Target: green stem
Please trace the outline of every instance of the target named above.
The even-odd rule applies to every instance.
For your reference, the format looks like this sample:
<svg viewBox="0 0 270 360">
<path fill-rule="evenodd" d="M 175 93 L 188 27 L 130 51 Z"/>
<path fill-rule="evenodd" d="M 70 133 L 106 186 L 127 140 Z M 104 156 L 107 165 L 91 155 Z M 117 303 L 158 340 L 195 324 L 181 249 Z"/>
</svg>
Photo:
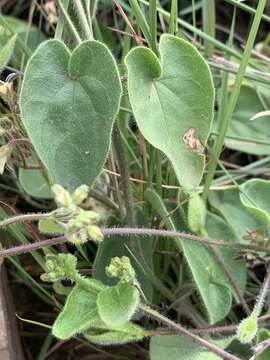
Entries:
<svg viewBox="0 0 270 360">
<path fill-rule="evenodd" d="M 124 146 L 123 146 L 121 137 L 119 133 L 119 130 L 115 125 L 113 133 L 113 143 L 115 148 L 121 175 L 122 180 L 123 192 L 126 210 L 127 220 L 129 225 L 133 227 L 136 226 L 136 215 L 134 205 L 134 201 L 132 192 L 129 181 L 130 173 L 129 165 L 128 160 L 126 156 Z"/>
<path fill-rule="evenodd" d="M 4 220 L 0 222 L 0 229 L 12 224 L 22 222 L 38 221 L 38 220 L 50 217 L 53 213 L 54 212 L 49 212 L 51 213 L 42 213 L 26 214 L 22 214 L 18 215 L 5 219 Z"/>
<path fill-rule="evenodd" d="M 104 237 L 119 235 L 119 241 L 121 240 L 121 236 L 130 236 L 134 235 L 139 236 L 147 236 L 151 237 L 156 236 L 171 238 L 181 238 L 181 241 L 193 241 L 201 244 L 207 246 L 211 245 L 216 246 L 235 249 L 244 250 L 251 250 L 257 252 L 262 252 L 266 254 L 266 255 L 270 255 L 270 249 L 266 247 L 248 244 L 236 243 L 231 241 L 221 240 L 217 240 L 206 237 L 199 237 L 199 236 L 177 231 L 142 228 L 101 228 Z M 58 237 L 52 238 L 33 243 L 16 246 L 11 248 L 5 249 L 0 250 L 0 257 L 4 257 L 12 255 L 17 255 L 26 253 L 49 246 L 51 246 L 63 243 L 68 242 L 67 238 L 64 236 L 60 236 Z M 168 298 L 172 298 L 169 295 Z"/>
<path fill-rule="evenodd" d="M 58 40 L 61 40 L 63 35 L 64 26 L 65 22 L 65 17 L 64 19 L 63 13 L 61 13 L 57 24 L 55 33 L 54 38 Z M 67 9 L 68 9 L 69 4 L 70 0 L 64 0 L 63 5 L 64 8 Z"/>
<path fill-rule="evenodd" d="M 93 34 L 92 25 L 92 21 L 88 22 L 88 20 L 81 2 L 80 0 L 75 0 L 73 1 L 76 12 L 80 22 L 85 35 L 86 39 L 91 40 L 93 40 Z"/>
<path fill-rule="evenodd" d="M 113 133 L 113 141 L 117 155 L 120 171 L 122 177 L 123 191 L 126 210 L 128 223 L 132 227 L 136 226 L 136 216 L 133 196 L 129 181 L 130 173 L 128 161 L 126 157 L 124 149 L 119 132 L 118 128 L 115 127 Z M 160 280 L 156 277 L 151 268 L 148 264 L 144 256 L 140 241 L 135 238 L 132 242 L 133 255 L 140 263 L 145 272 L 147 277 L 152 284 L 167 298 L 172 301 L 174 298 L 173 294 L 166 288 Z"/>
<path fill-rule="evenodd" d="M 82 41 L 79 34 L 76 29 L 68 13 L 61 0 L 57 0 L 58 5 L 61 12 L 71 31 L 78 44 Z"/>
<path fill-rule="evenodd" d="M 203 28 L 204 32 L 213 38 L 215 38 L 215 27 L 216 23 L 215 8 L 215 0 L 203 0 L 202 4 L 203 6 Z M 215 48 L 214 44 L 206 40 L 204 41 L 205 51 L 205 56 L 208 57 L 212 56 L 214 52 L 214 48 Z"/>
<path fill-rule="evenodd" d="M 245 49 L 240 65 L 239 69 L 231 95 L 228 104 L 228 108 L 223 120 L 221 124 L 220 133 L 215 142 L 212 153 L 210 166 L 207 175 L 202 196 L 203 200 L 205 201 L 207 200 L 211 184 L 214 177 L 219 157 L 221 153 L 226 133 L 234 111 L 235 107 L 237 103 L 242 83 L 249 60 L 259 27 L 263 13 L 266 4 L 266 0 L 260 0 L 257 9 Z"/>
<path fill-rule="evenodd" d="M 169 33 L 173 35 L 176 35 L 178 30 L 178 25 L 177 21 L 178 15 L 178 0 L 171 0 L 171 8 L 169 24 Z"/>
<path fill-rule="evenodd" d="M 151 36 L 151 47 L 154 52 L 157 48 L 157 41 L 156 43 L 157 35 L 157 13 L 156 4 L 157 0 L 149 0 L 149 28 Z"/>
</svg>

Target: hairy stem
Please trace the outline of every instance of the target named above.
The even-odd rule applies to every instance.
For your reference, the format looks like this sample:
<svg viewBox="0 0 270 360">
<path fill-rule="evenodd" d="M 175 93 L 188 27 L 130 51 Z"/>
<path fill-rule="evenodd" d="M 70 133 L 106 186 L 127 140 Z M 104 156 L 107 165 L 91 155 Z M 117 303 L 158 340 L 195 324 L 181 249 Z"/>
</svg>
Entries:
<svg viewBox="0 0 270 360">
<path fill-rule="evenodd" d="M 260 291 L 257 302 L 253 311 L 257 313 L 257 316 L 259 316 L 262 310 L 267 296 L 270 283 L 270 265 L 268 265 L 267 273 Z"/>
<path fill-rule="evenodd" d="M 248 305 L 244 298 L 244 297 L 235 280 L 231 272 L 228 268 L 222 256 L 217 250 L 217 249 L 212 246 L 210 246 L 210 250 L 219 264 L 222 268 L 222 269 L 225 273 L 234 291 L 247 315 L 251 314 L 250 313 L 250 310 Z"/>
<path fill-rule="evenodd" d="M 186 336 L 195 343 L 222 357 L 222 359 L 227 360 L 239 360 L 241 359 L 237 357 L 233 355 L 232 355 L 216 346 L 216 345 L 202 338 L 201 338 L 180 325 L 167 318 L 158 312 L 149 307 L 145 305 L 142 304 L 138 306 L 145 314 L 167 326 L 168 328 L 173 330 L 180 335 L 182 335 Z"/>
<path fill-rule="evenodd" d="M 130 176 L 130 172 L 128 160 L 126 156 L 125 151 L 119 131 L 118 127 L 114 127 L 113 134 L 113 141 L 116 152 L 119 167 L 122 178 L 123 192 L 125 204 L 127 219 L 129 226 L 135 227 L 137 223 L 133 196 L 132 191 L 129 180 Z M 139 261 L 143 268 L 146 273 L 146 275 L 150 282 L 167 298 L 171 301 L 175 300 L 174 299 L 174 295 L 170 291 L 160 280 L 154 273 L 151 268 L 148 264 L 144 256 L 140 241 L 133 239 L 132 244 L 133 256 Z"/>
<path fill-rule="evenodd" d="M 82 41 L 79 34 L 76 29 L 66 9 L 61 0 L 57 0 L 57 3 L 62 14 L 65 20 L 78 44 Z"/>
<path fill-rule="evenodd" d="M 196 235 L 188 234 L 183 232 L 163 230 L 143 228 L 103 228 L 102 231 L 104 237 L 115 235 L 119 235 L 119 241 L 121 240 L 120 236 L 127 235 L 159 236 L 163 237 L 174 238 L 178 238 L 180 237 L 182 241 L 188 240 L 197 242 L 207 246 L 212 245 L 230 248 L 246 250 L 252 250 L 258 252 L 263 252 L 270 256 L 270 249 L 254 245 L 243 244 L 221 240 L 216 240 L 204 237 L 203 238 Z M 68 241 L 66 237 L 61 236 L 49 239 L 48 239 L 34 243 L 23 245 L 18 246 L 7 249 L 0 250 L 0 256 L 5 257 L 10 255 L 21 254 L 29 252 L 35 250 L 40 249 L 47 246 L 51 246 L 63 243 Z"/>
<path fill-rule="evenodd" d="M 80 0 L 74 0 L 73 3 L 78 17 L 82 27 L 83 31 L 87 40 L 93 40 L 93 33 L 91 20 L 89 23 L 85 13 L 84 9 Z"/>
<path fill-rule="evenodd" d="M 23 222 L 38 221 L 38 220 L 50 217 L 53 213 L 54 212 L 49 212 L 51 213 L 40 213 L 22 214 L 16 215 L 3 220 L 0 223 L 0 229 L 1 229 L 9 225 L 16 223 Z"/>
</svg>

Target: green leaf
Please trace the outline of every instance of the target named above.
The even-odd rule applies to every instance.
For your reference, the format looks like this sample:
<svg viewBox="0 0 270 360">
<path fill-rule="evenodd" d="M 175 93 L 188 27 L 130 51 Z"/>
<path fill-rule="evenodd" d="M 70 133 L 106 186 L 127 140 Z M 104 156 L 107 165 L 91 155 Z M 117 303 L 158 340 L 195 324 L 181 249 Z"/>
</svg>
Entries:
<svg viewBox="0 0 270 360">
<path fill-rule="evenodd" d="M 44 234 L 55 234 L 53 235 L 59 234 L 63 234 L 65 233 L 65 229 L 55 222 L 55 220 L 51 219 L 41 219 L 39 222 L 38 227 L 40 232 Z"/>
<path fill-rule="evenodd" d="M 30 138 L 39 156 L 50 173 L 53 183 L 58 183 L 71 190 L 83 184 L 91 185 L 100 172 L 108 153 L 113 122 L 118 111 L 121 93 L 121 84 L 115 61 L 106 46 L 97 41 L 86 41 L 77 46 L 71 54 L 64 44 L 57 40 L 49 40 L 40 45 L 29 61 L 26 69 L 21 93 L 20 104 L 22 120 Z"/>
<path fill-rule="evenodd" d="M 251 179 L 241 185 L 241 189 L 243 193 L 240 193 L 240 198 L 243 204 L 254 217 L 263 223 L 270 226 L 270 182 L 266 180 L 258 179 Z"/>
<path fill-rule="evenodd" d="M 53 325 L 52 331 L 53 335 L 62 340 L 66 340 L 79 333 L 81 333 L 89 328 L 98 318 L 98 311 L 96 303 L 97 299 L 97 293 L 93 291 L 88 289 L 84 286 L 76 285 L 70 293 L 67 299 L 63 310 L 58 317 Z"/>
<path fill-rule="evenodd" d="M 266 116 L 260 119 L 254 120 L 249 120 L 255 115 L 260 112 L 265 110 L 265 108 L 261 101 L 262 94 L 259 93 L 258 89 L 250 86 L 246 85 L 242 86 L 235 111 L 227 133 L 225 143 L 228 148 L 252 154 L 270 154 L 270 143 L 268 135 L 270 131 L 270 116 Z M 268 99 L 270 99 L 269 86 L 268 88 Z"/>
<path fill-rule="evenodd" d="M 187 240 L 178 239 L 175 239 L 175 243 L 178 249 L 183 252 L 193 278 L 207 311 L 209 318 L 211 324 L 215 323 L 225 317 L 230 310 L 232 298 L 231 290 L 227 279 L 221 268 L 216 262 L 209 250 L 203 245 Z M 164 218 L 168 229 L 172 230 L 187 231 L 183 226 L 180 213 L 177 211 L 172 212 L 170 217 L 170 212 L 176 208 L 175 204 L 165 206 L 158 194 L 153 190 L 148 189 L 145 193 L 146 198 L 158 213 L 163 220 Z"/>
<path fill-rule="evenodd" d="M 239 192 L 238 190 L 227 190 L 225 191 L 214 191 L 210 192 L 209 200 L 212 207 L 213 206 L 218 213 L 222 215 L 231 228 L 234 230 L 235 236 L 237 236 L 238 241 L 242 241 L 248 230 L 254 230 L 258 229 L 261 223 L 250 214 L 245 206 L 241 202 Z"/>
<path fill-rule="evenodd" d="M 145 337 L 149 336 L 148 332 L 139 326 L 130 322 L 127 323 L 121 326 L 116 329 L 107 329 L 105 325 L 101 323 L 94 324 L 96 326 L 87 330 L 83 335 L 90 341 L 102 345 L 124 344 L 130 342 L 138 341 L 143 339 Z"/>
<path fill-rule="evenodd" d="M 201 180 L 205 164 L 205 157 L 203 153 L 211 128 L 213 113 L 214 92 L 212 79 L 208 66 L 195 47 L 184 40 L 170 35 L 162 35 L 159 48 L 161 56 L 160 61 L 152 51 L 144 47 L 137 47 L 129 53 L 126 59 L 128 70 L 128 86 L 130 101 L 139 127 L 144 137 L 154 146 L 162 151 L 171 161 L 180 184 L 187 189 L 192 189 L 197 187 Z"/>
<path fill-rule="evenodd" d="M 188 360 L 219 360 L 222 358 L 215 354 L 206 350 L 202 347 L 198 345 L 193 342 L 188 338 L 183 336 L 169 335 L 163 336 L 157 336 L 151 337 L 150 346 L 150 360 L 181 360 L 179 359 Z"/>
<path fill-rule="evenodd" d="M 139 293 L 137 288 L 133 284 L 129 283 L 120 283 L 116 285 L 105 289 L 98 294 L 97 303 L 99 315 L 102 320 L 106 325 L 114 327 L 122 326 L 131 319 L 136 310 L 139 303 Z"/>
<path fill-rule="evenodd" d="M 19 168 L 19 180 L 22 187 L 26 193 L 33 197 L 41 199 L 53 199 L 54 197 L 47 177 L 46 170 L 38 169 L 27 169 Z M 31 157 L 26 160 L 27 165 L 39 164 L 35 157 Z"/>
<path fill-rule="evenodd" d="M 8 63 L 12 55 L 14 50 L 17 37 L 17 34 L 16 34 L 12 36 L 8 41 L 2 48 L 0 51 L 0 69 L 2 70 Z"/>
<path fill-rule="evenodd" d="M 233 249 L 220 247 L 220 248 L 215 249 L 221 253 L 222 257 L 231 273 L 235 281 L 239 288 L 243 291 L 245 290 L 246 282 L 246 265 L 244 260 L 234 259 L 237 257 L 238 251 Z M 206 230 L 210 238 L 213 238 L 218 240 L 233 241 L 237 241 L 237 237 L 232 229 L 223 219 L 216 215 L 209 212 L 208 211 L 206 219 Z M 227 281 L 225 276 L 223 281 Z M 227 286 L 230 286 L 229 281 Z"/>
<path fill-rule="evenodd" d="M 29 24 L 25 21 L 18 19 L 14 17 L 5 15 L 1 15 L 1 17 L 10 29 L 24 42 L 27 36 L 27 45 L 29 48 L 34 50 L 39 44 L 46 39 L 45 35 L 35 26 L 32 24 L 29 30 Z M 21 61 L 22 51 L 20 47 L 16 46 L 12 57 L 11 62 L 14 66 L 19 66 Z M 9 29 L 5 29 L 6 31 L 0 35 L 0 48 L 4 46 L 8 42 L 11 37 Z"/>
</svg>

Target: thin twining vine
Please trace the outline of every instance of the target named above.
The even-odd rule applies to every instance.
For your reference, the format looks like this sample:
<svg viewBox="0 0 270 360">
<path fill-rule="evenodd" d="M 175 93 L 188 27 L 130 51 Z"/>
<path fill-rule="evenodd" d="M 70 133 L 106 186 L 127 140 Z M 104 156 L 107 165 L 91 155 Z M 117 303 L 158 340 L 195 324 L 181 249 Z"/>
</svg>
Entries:
<svg viewBox="0 0 270 360">
<path fill-rule="evenodd" d="M 248 244 L 236 243 L 231 241 L 217 240 L 207 237 L 202 237 L 184 232 L 165 230 L 146 228 L 130 228 L 126 227 L 120 228 L 101 228 L 101 232 L 104 237 L 109 237 L 115 235 L 119 235 L 119 241 L 121 241 L 121 236 L 131 235 L 136 236 L 155 236 L 171 238 L 180 238 L 184 240 L 194 241 L 206 246 L 210 245 L 237 249 L 242 250 L 248 250 L 265 253 L 266 255 L 270 255 L 270 248 L 266 247 Z M 56 245 L 70 241 L 66 236 L 58 236 L 52 238 L 29 244 L 21 245 L 6 249 L 4 247 L 0 251 L 0 257 L 4 257 L 14 255 L 18 255 L 40 249 L 44 247 Z M 33 215 L 30 220 L 30 215 L 25 215 L 25 218 L 21 215 L 18 216 L 19 222 L 37 220 L 45 217 L 45 214 L 41 214 L 39 219 L 38 214 Z M 17 222 L 15 215 L 12 219 L 7 219 L 1 222 L 0 223 L 0 229 L 3 228 L 3 222 L 5 225 Z"/>
<path fill-rule="evenodd" d="M 38 221 L 39 229 L 41 233 L 60 235 L 56 237 L 33 243 L 0 250 L 0 258 L 30 252 L 48 246 L 56 245 L 68 241 L 75 245 L 82 244 L 89 240 L 100 242 L 105 238 L 116 234 L 121 242 L 121 235 L 132 236 L 136 242 L 136 236 L 160 236 L 170 238 L 180 238 L 184 240 L 194 241 L 206 246 L 220 246 L 238 249 L 247 249 L 270 254 L 270 249 L 254 245 L 236 243 L 208 238 L 182 232 L 156 229 L 140 228 L 133 227 L 129 228 L 99 228 L 99 215 L 92 210 L 84 210 L 81 206 L 88 196 L 89 188 L 84 185 L 79 187 L 71 194 L 59 185 L 55 185 L 51 188 L 55 195 L 55 201 L 57 205 L 57 209 L 47 213 L 25 214 L 16 215 L 0 222 L 0 230 L 20 222 Z M 140 286 L 135 276 L 135 272 L 130 263 L 128 258 L 113 258 L 109 267 L 109 275 L 120 279 L 115 293 L 114 287 L 109 288 L 101 283 L 82 277 L 76 268 L 77 258 L 70 254 L 62 254 L 46 256 L 46 273 L 41 276 L 42 281 L 58 282 L 62 279 L 68 279 L 76 284 L 67 299 L 63 312 L 58 317 L 65 317 L 71 304 L 70 297 L 82 296 L 87 291 L 87 299 L 89 295 L 88 291 L 92 292 L 92 300 L 97 302 L 100 318 L 91 320 L 98 321 L 99 331 L 115 335 L 115 318 L 111 319 L 111 311 L 107 310 L 106 300 L 114 294 L 122 294 L 124 299 L 127 293 L 133 302 L 128 306 L 125 320 L 130 319 L 136 308 L 153 319 L 158 321 L 166 326 L 168 330 L 188 337 L 193 341 L 227 360 L 240 360 L 235 356 L 230 354 L 207 340 L 200 337 L 193 332 L 172 321 L 139 300 L 140 296 L 138 290 Z M 248 342 L 252 340 L 257 332 L 259 318 L 269 285 L 270 279 L 270 269 L 255 307 L 251 315 L 240 323 L 237 334 L 240 342 Z M 53 327 L 53 334 L 60 339 L 66 339 L 73 336 L 57 319 Z M 129 322 L 125 325 L 131 332 L 130 336 L 150 336 L 148 332 Z M 90 328 L 86 335 L 92 340 L 101 335 Z M 250 321 L 254 331 L 250 332 Z M 104 328 L 110 324 L 111 329 Z M 129 275 L 127 280 L 124 275 Z M 116 321 L 120 320 L 116 315 Z"/>
</svg>

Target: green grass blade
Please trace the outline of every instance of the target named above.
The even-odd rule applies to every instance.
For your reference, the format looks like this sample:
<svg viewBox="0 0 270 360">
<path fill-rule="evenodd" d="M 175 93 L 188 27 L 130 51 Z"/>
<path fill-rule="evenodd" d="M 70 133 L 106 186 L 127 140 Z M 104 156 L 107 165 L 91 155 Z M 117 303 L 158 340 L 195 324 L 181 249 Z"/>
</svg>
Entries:
<svg viewBox="0 0 270 360">
<path fill-rule="evenodd" d="M 150 48 L 151 46 L 152 48 L 152 39 L 149 27 L 144 14 L 137 0 L 129 0 L 130 5 L 137 21 L 137 24 L 140 29 L 142 32 Z M 154 50 L 155 52 L 158 50 Z M 147 5 L 149 5 L 148 2 Z"/>
<path fill-rule="evenodd" d="M 171 0 L 171 9 L 169 25 L 169 33 L 173 35 L 176 35 L 178 30 L 178 25 L 177 21 L 178 15 L 178 0 Z"/>
<path fill-rule="evenodd" d="M 157 1 L 155 0 L 149 0 L 149 27 L 151 35 L 151 46 L 152 50 L 157 49 L 157 41 L 156 43 L 157 35 L 157 10 L 156 5 Z"/>
<path fill-rule="evenodd" d="M 235 82 L 228 104 L 227 110 L 226 112 L 220 128 L 220 133 L 216 140 L 213 148 L 209 170 L 206 179 L 202 196 L 202 197 L 206 202 L 212 181 L 214 177 L 219 157 L 222 150 L 223 145 L 227 130 L 231 119 L 236 105 L 247 66 L 249 61 L 256 37 L 262 17 L 267 0 L 260 0 L 257 9 L 247 42 L 243 56 L 240 65 L 238 73 L 236 77 Z"/>
<path fill-rule="evenodd" d="M 203 0 L 203 29 L 205 33 L 213 38 L 215 38 L 215 24 L 216 20 L 215 9 L 215 0 Z M 206 40 L 204 41 L 205 51 L 205 56 L 208 57 L 212 56 L 214 52 L 215 46 L 212 42 Z"/>
</svg>

